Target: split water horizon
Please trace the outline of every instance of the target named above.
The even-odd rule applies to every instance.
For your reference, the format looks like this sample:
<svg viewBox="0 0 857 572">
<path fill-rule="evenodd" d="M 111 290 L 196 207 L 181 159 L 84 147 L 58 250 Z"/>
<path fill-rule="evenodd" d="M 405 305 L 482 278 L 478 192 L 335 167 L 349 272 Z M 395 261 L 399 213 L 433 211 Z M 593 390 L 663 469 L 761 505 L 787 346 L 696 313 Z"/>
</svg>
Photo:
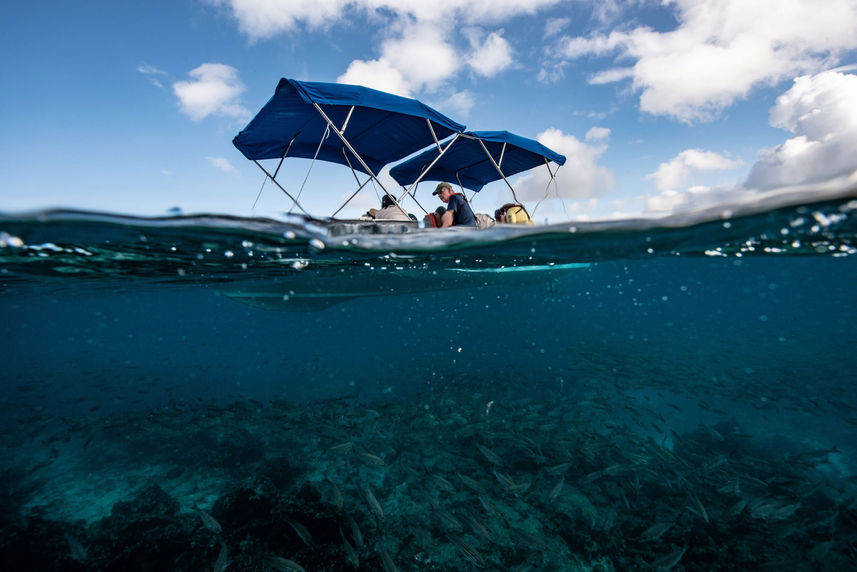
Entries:
<svg viewBox="0 0 857 572">
<path fill-rule="evenodd" d="M 12 569 L 97 570 L 393 570 L 839 570 L 857 567 L 857 329 L 857 193 L 816 201 L 811 193 L 785 204 L 758 204 L 751 212 L 666 221 L 620 221 L 453 232 L 332 236 L 316 223 L 204 215 L 150 219 L 99 213 L 55 211 L 0 216 L 2 344 L 2 560 Z"/>
</svg>

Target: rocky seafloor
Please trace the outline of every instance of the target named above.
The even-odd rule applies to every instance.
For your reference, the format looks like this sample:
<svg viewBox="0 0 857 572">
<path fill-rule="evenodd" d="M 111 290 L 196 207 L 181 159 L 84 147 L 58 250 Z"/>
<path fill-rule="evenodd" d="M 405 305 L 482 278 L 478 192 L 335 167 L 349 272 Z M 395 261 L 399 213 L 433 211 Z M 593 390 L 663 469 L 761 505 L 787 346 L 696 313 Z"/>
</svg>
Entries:
<svg viewBox="0 0 857 572">
<path fill-rule="evenodd" d="M 231 570 L 547 570 L 857 570 L 857 483 L 839 449 L 814 447 L 791 435 L 746 433 L 740 417 L 722 410 L 689 428 L 686 407 L 595 384 L 524 394 L 514 384 L 477 387 L 451 382 L 405 399 L 344 397 L 310 403 L 240 400 L 220 405 L 178 402 L 134 415 L 31 418 L 26 436 L 5 434 L 0 515 L 0 560 L 3 570 Z M 685 420 L 683 429 L 673 429 L 672 414 Z"/>
</svg>

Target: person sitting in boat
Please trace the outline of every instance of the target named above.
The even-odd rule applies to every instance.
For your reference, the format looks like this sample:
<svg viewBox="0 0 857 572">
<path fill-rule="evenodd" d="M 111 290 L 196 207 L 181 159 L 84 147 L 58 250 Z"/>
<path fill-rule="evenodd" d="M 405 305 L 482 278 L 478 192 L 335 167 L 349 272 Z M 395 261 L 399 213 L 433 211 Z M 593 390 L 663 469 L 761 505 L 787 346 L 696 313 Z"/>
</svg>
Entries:
<svg viewBox="0 0 857 572">
<path fill-rule="evenodd" d="M 505 204 L 494 212 L 494 220 L 499 223 L 534 225 L 533 221 L 523 205 L 515 203 L 508 203 Z"/>
<path fill-rule="evenodd" d="M 404 221 L 414 220 L 414 218 L 404 211 L 404 209 L 396 204 L 391 196 L 387 194 L 384 194 L 381 203 L 382 208 L 376 211 L 374 215 L 375 220 Z"/>
<path fill-rule="evenodd" d="M 441 227 L 462 226 L 469 226 L 473 227 L 477 226 L 475 215 L 466 200 L 463 194 L 454 192 L 450 184 L 444 182 L 437 185 L 436 189 L 432 194 L 438 196 L 447 206 L 441 217 Z"/>
</svg>

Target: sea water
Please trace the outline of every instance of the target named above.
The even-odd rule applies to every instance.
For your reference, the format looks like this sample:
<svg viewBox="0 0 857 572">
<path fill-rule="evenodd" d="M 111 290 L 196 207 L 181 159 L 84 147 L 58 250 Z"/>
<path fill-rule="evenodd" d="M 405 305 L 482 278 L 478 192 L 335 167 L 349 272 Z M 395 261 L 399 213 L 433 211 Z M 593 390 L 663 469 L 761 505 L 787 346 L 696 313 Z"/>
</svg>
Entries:
<svg viewBox="0 0 857 572">
<path fill-rule="evenodd" d="M 857 202 L 847 198 L 667 224 L 643 221 L 463 232 L 333 236 L 316 223 L 208 216 L 147 219 L 90 213 L 50 212 L 0 218 L 0 326 L 2 330 L 0 559 L 4 569 L 214 570 L 373 570 L 631 570 L 844 569 L 857 567 L 857 332 Z"/>
</svg>

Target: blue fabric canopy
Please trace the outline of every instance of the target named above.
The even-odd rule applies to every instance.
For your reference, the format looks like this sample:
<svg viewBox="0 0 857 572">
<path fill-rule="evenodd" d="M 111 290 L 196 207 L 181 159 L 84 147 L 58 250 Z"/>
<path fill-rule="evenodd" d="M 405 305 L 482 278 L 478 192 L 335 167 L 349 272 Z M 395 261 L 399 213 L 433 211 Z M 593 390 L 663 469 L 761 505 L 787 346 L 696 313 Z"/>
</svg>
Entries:
<svg viewBox="0 0 857 572">
<path fill-rule="evenodd" d="M 233 140 L 233 144 L 250 160 L 282 158 L 288 147 L 288 157 L 314 158 L 321 160 L 352 166 L 361 171 L 365 170 L 332 129 L 318 150 L 328 124 L 313 104 L 318 104 L 338 129 L 346 128 L 343 135 L 376 175 L 386 164 L 399 160 L 435 142 L 426 120 L 430 122 L 439 141 L 454 133 L 463 131 L 465 127 L 418 101 L 359 86 L 332 83 L 306 82 L 282 78 L 279 83 L 274 95 L 251 121 Z M 355 109 L 348 118 L 352 105 Z"/>
<path fill-rule="evenodd" d="M 495 162 L 499 164 L 501 170 L 507 177 L 544 164 L 546 159 L 561 165 L 565 163 L 566 157 L 553 151 L 537 141 L 519 136 L 505 131 L 472 131 L 457 139 L 422 180 L 460 182 L 463 187 L 476 191 L 480 190 L 485 184 L 502 178 L 480 144 L 481 140 Z M 434 147 L 394 167 L 391 171 L 392 177 L 401 185 L 406 186 L 413 183 L 439 154 L 438 148 Z M 503 153 L 503 143 L 507 145 Z"/>
</svg>

